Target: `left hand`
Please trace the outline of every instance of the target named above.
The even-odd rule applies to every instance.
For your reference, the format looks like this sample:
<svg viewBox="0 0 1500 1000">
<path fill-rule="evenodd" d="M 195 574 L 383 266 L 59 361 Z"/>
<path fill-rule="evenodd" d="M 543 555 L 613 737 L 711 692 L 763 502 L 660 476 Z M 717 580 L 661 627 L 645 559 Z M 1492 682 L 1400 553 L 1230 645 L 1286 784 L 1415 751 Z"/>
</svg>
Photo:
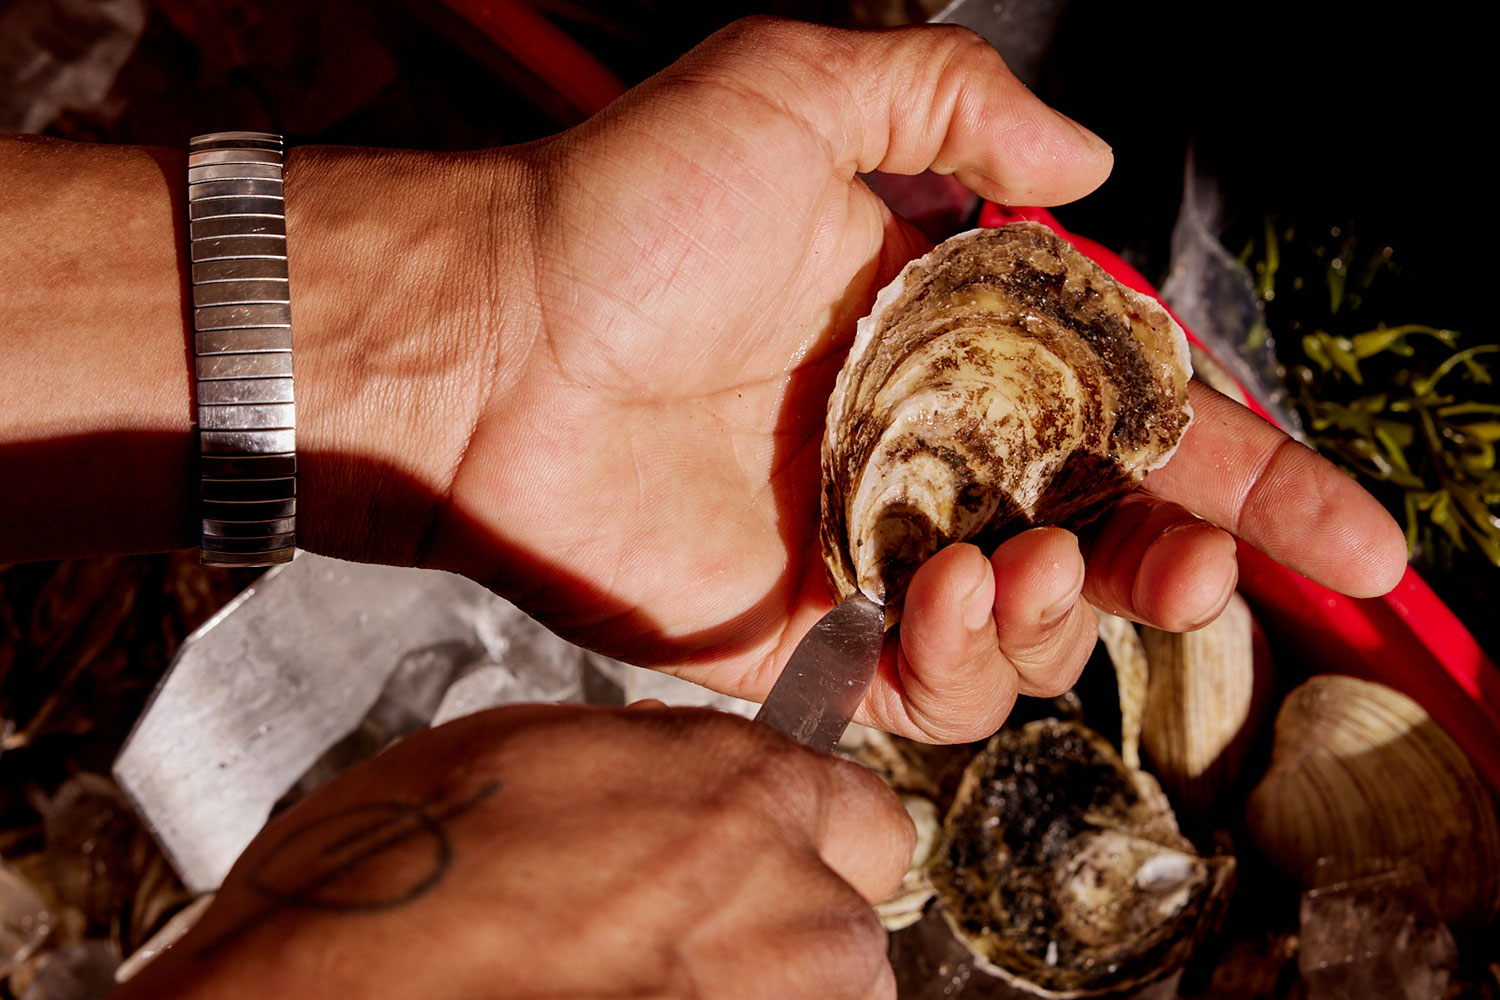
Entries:
<svg viewBox="0 0 1500 1000">
<path fill-rule="evenodd" d="M 949 172 L 992 201 L 1043 206 L 1078 198 L 1102 182 L 1112 165 L 1107 146 L 1035 99 L 977 35 L 941 27 L 863 34 L 783 22 L 750 21 L 728 28 L 579 128 L 499 157 L 493 225 L 512 240 L 495 250 L 494 274 L 462 286 L 500 304 L 481 315 L 503 318 L 424 357 L 434 359 L 477 343 L 462 377 L 422 386 L 417 420 L 465 398 L 432 454 L 444 502 L 417 558 L 485 581 L 575 641 L 747 698 L 762 699 L 800 637 L 830 605 L 816 533 L 824 407 L 859 315 L 925 241 L 862 184 L 860 171 Z M 1289 565 L 1350 594 L 1376 594 L 1394 585 L 1405 562 L 1400 532 L 1380 506 L 1329 465 L 1237 406 L 1195 386 L 1197 420 L 1173 462 L 1090 531 L 1088 569 L 1075 536 L 1056 527 L 1028 530 L 990 554 L 959 544 L 933 557 L 912 580 L 900 629 L 858 719 L 886 730 L 936 742 L 979 738 L 999 726 L 1018 693 L 1056 694 L 1073 683 L 1095 640 L 1092 604 L 1173 630 L 1201 626 L 1221 610 L 1236 582 L 1233 531 Z M 420 451 L 420 434 L 392 438 Z"/>
</svg>

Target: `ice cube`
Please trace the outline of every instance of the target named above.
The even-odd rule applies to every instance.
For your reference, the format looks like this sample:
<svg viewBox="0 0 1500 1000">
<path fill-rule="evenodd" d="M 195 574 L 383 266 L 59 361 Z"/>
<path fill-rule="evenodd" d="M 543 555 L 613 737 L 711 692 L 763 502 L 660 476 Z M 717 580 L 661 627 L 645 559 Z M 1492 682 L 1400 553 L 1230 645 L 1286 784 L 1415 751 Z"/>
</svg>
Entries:
<svg viewBox="0 0 1500 1000">
<path fill-rule="evenodd" d="M 1340 881 L 1306 891 L 1301 898 L 1299 968 L 1307 987 L 1308 1000 L 1367 1000 L 1373 996 L 1398 1000 L 1441 1000 L 1456 962 L 1456 947 L 1450 931 L 1434 914 L 1420 875 L 1414 867 L 1404 864 L 1383 873 Z"/>
</svg>

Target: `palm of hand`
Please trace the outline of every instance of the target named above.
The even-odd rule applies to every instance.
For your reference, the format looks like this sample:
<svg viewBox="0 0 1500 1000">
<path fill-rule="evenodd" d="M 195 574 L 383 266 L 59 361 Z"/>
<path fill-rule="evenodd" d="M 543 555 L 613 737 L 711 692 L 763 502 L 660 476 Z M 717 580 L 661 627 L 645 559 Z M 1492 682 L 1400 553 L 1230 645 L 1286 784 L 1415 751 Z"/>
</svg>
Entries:
<svg viewBox="0 0 1500 1000">
<path fill-rule="evenodd" d="M 561 158 L 562 185 L 540 223 L 547 250 L 538 255 L 537 289 L 545 325 L 527 381 L 544 398 L 564 387 L 587 387 L 586 408 L 548 411 L 519 459 L 549 486 L 535 495 L 574 495 L 564 514 L 538 506 L 512 521 L 534 529 L 515 542 L 539 557 L 519 599 L 575 638 L 634 660 L 670 658 L 709 686 L 739 688 L 748 670 L 771 666 L 775 650 L 800 634 L 789 617 L 799 605 L 817 612 L 829 605 L 816 548 L 820 444 L 827 397 L 855 322 L 877 290 L 921 245 L 921 237 L 891 214 L 802 124 L 785 116 L 765 116 L 761 128 L 745 128 L 743 106 L 756 100 L 721 84 L 702 83 L 691 101 L 667 102 L 651 89 L 630 96 L 637 106 L 561 138 L 540 155 Z M 655 118 L 624 135 L 617 126 L 624 114 Z"/>
</svg>

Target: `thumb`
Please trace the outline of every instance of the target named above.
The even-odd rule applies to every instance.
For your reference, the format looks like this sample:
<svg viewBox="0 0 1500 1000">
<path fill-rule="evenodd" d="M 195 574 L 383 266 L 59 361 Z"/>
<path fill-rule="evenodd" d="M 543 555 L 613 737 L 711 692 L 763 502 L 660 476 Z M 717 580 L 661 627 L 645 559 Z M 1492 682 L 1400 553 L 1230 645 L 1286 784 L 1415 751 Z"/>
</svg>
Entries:
<svg viewBox="0 0 1500 1000">
<path fill-rule="evenodd" d="M 924 26 L 884 32 L 856 32 L 770 19 L 753 19 L 733 24 L 704 47 L 726 46 L 723 55 L 755 71 L 734 75 L 760 92 L 770 106 L 784 108 L 810 126 L 824 143 L 833 162 L 854 170 L 912 174 L 927 170 L 951 174 L 985 198 L 1008 204 L 1054 205 L 1080 198 L 1103 183 L 1113 164 L 1107 143 L 1036 98 L 1010 71 L 999 54 L 975 32 L 956 26 Z"/>
</svg>

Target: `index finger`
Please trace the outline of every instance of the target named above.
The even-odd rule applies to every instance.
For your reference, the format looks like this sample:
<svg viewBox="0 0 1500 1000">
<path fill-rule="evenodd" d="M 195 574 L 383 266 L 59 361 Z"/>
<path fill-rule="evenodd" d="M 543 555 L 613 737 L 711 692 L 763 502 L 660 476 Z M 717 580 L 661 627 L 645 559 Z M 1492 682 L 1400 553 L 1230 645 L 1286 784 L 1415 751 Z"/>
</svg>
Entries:
<svg viewBox="0 0 1500 1000">
<path fill-rule="evenodd" d="M 1175 502 L 1245 540 L 1278 562 L 1334 590 L 1356 597 L 1375 597 L 1395 587 L 1406 567 L 1404 534 L 1382 505 L 1345 473 L 1252 412 L 1196 380 L 1188 385 L 1195 418 L 1171 462 L 1145 479 L 1146 491 Z"/>
</svg>

